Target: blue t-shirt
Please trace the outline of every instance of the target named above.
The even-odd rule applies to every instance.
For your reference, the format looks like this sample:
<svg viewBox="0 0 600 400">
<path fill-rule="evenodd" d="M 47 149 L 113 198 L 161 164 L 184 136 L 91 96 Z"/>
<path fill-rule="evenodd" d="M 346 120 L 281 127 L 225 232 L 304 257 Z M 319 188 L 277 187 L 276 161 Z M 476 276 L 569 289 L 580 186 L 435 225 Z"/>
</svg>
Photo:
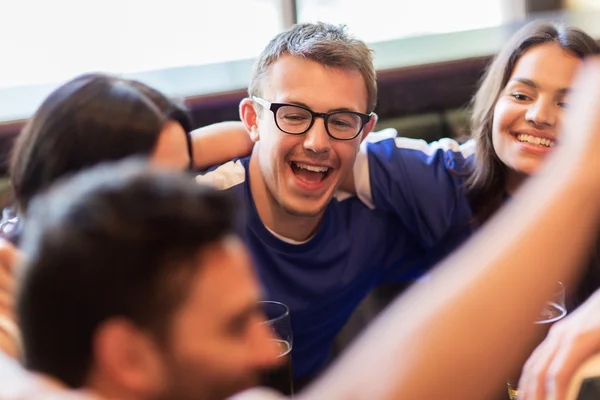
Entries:
<svg viewBox="0 0 600 400">
<path fill-rule="evenodd" d="M 224 190 L 232 190 L 241 202 L 245 216 L 245 223 L 240 229 L 240 234 L 251 251 L 258 274 L 268 299 L 282 302 L 289 306 L 294 341 L 292 355 L 295 376 L 301 378 L 317 372 L 327 360 L 332 342 L 359 303 L 373 287 L 385 282 L 414 279 L 421 272 L 429 243 L 435 243 L 449 231 L 445 225 L 406 227 L 405 222 L 421 223 L 419 218 L 413 218 L 414 204 L 407 204 L 405 211 L 408 215 L 400 215 L 397 208 L 392 213 L 367 207 L 358 197 L 339 194 L 328 204 L 317 232 L 307 243 L 291 244 L 276 237 L 264 226 L 257 212 L 250 188 L 248 171 L 249 157 L 227 163 L 197 178 L 199 183 L 207 183 Z M 436 176 L 441 165 L 435 164 L 425 167 L 429 175 Z M 380 145 L 364 149 L 369 154 Z M 413 198 L 419 204 L 428 199 Z"/>
<path fill-rule="evenodd" d="M 476 223 L 468 200 L 465 182 L 472 170 L 475 148 L 475 143 L 472 139 L 461 146 L 451 138 L 429 143 L 422 140 L 398 137 L 394 128 L 371 133 L 362 144 L 354 166 L 354 172 L 357 195 L 370 208 L 385 211 L 398 217 L 426 250 L 426 256 L 421 262 L 423 272 L 442 259 L 466 240 L 479 227 Z"/>
</svg>

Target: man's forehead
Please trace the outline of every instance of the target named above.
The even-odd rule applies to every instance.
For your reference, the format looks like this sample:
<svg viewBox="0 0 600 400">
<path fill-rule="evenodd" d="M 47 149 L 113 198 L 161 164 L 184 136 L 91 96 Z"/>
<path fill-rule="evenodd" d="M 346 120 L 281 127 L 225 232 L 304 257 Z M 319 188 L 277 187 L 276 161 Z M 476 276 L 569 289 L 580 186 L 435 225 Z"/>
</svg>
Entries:
<svg viewBox="0 0 600 400">
<path fill-rule="evenodd" d="M 327 67 L 315 61 L 294 56 L 286 55 L 281 57 L 270 66 L 261 83 L 263 96 L 270 102 L 289 103 L 303 105 L 317 112 L 325 112 L 342 109 L 365 112 L 367 107 L 368 95 L 365 80 L 358 69 Z"/>
</svg>

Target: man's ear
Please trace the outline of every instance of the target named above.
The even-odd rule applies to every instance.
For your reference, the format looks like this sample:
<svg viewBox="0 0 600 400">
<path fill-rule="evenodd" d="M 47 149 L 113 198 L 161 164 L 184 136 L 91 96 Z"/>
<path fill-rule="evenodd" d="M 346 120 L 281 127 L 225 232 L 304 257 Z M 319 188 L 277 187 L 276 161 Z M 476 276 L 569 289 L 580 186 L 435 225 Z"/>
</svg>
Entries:
<svg viewBox="0 0 600 400">
<path fill-rule="evenodd" d="M 249 134 L 252 141 L 257 143 L 260 139 L 260 136 L 258 126 L 258 118 L 256 110 L 254 107 L 254 101 L 249 98 L 245 98 L 240 102 L 239 109 L 240 117 L 246 129 Z"/>
<path fill-rule="evenodd" d="M 90 384 L 108 384 L 119 387 L 131 393 L 135 393 L 141 396 L 147 396 L 161 390 L 166 384 L 165 379 L 166 375 L 159 348 L 154 339 L 150 334 L 140 329 L 124 318 L 111 318 L 100 325 L 95 332 L 93 342 L 92 367 L 88 379 Z"/>
<path fill-rule="evenodd" d="M 364 127 L 361 136 L 361 142 L 365 139 L 368 134 L 373 131 L 375 127 L 378 120 L 378 116 L 377 114 L 373 112 L 369 121 Z"/>
</svg>

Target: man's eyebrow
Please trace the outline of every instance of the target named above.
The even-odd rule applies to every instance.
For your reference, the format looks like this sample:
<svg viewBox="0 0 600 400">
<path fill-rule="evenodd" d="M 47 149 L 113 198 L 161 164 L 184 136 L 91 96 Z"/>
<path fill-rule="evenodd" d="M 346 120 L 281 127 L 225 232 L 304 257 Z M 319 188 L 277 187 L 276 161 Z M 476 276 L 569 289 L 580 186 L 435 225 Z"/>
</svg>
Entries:
<svg viewBox="0 0 600 400">
<path fill-rule="evenodd" d="M 285 101 L 281 103 L 283 103 L 292 105 L 296 105 L 310 110 L 314 112 L 314 110 L 310 107 L 304 103 L 297 101 L 289 100 L 291 101 Z M 341 112 L 358 112 L 354 110 L 346 107 L 341 107 L 339 108 L 331 109 L 326 111 L 326 113 Z"/>
</svg>

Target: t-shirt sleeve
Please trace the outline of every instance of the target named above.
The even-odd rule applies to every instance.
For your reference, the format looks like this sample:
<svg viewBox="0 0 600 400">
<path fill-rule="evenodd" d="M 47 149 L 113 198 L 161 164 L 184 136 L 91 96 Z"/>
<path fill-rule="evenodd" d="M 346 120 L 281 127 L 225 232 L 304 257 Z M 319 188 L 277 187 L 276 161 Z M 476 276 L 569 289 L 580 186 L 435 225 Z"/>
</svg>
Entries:
<svg viewBox="0 0 600 400">
<path fill-rule="evenodd" d="M 227 400 L 284 400 L 288 398 L 278 392 L 272 389 L 266 388 L 256 388 L 250 389 L 235 395 Z"/>
<path fill-rule="evenodd" d="M 428 143 L 422 140 L 398 137 L 395 130 L 390 129 L 370 134 L 362 144 L 354 166 L 354 175 L 357 194 L 361 201 L 369 207 L 379 209 L 396 215 L 426 248 L 435 245 L 451 228 L 468 223 L 472 216 L 464 185 L 469 172 L 475 147 L 473 140 L 461 145 L 451 139 L 442 139 L 436 142 Z"/>
</svg>

